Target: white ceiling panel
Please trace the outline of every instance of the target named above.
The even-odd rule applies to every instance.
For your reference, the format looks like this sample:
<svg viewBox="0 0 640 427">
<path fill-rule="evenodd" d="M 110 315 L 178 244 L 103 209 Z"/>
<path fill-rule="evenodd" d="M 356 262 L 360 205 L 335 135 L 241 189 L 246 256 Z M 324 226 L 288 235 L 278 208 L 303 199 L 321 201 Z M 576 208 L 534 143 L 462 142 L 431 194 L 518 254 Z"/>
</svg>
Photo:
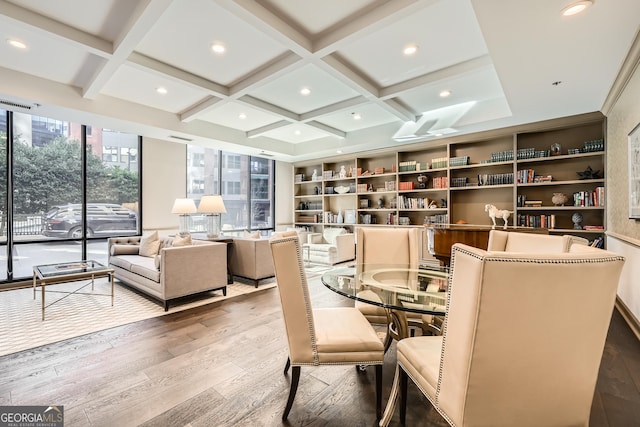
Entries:
<svg viewBox="0 0 640 427">
<path fill-rule="evenodd" d="M 358 96 L 358 92 L 352 89 L 335 78 L 312 64 L 309 64 L 265 85 L 251 92 L 251 96 L 271 104 L 276 105 L 298 114 L 309 112 L 326 106 Z M 299 92 L 305 87 L 311 91 L 309 95 L 303 95 Z"/>
<path fill-rule="evenodd" d="M 170 79 L 145 72 L 130 66 L 122 66 L 114 75 L 104 87 L 103 93 L 110 96 L 145 105 L 158 109 L 174 113 L 178 113 L 200 101 L 202 96 L 201 92 Z M 161 94 L 156 91 L 160 86 L 167 90 L 167 94 Z"/>
<path fill-rule="evenodd" d="M 154 26 L 150 30 L 139 45 L 136 51 L 160 61 L 223 85 L 229 85 L 280 55 L 286 52 L 285 48 L 262 33 L 210 0 L 175 0 Z M 211 48 L 213 43 L 221 43 L 227 48 L 223 54 L 215 54 Z"/>
<path fill-rule="evenodd" d="M 368 103 L 335 113 L 320 117 L 317 121 L 330 126 L 347 132 L 351 132 L 393 122 L 399 122 L 398 118 L 375 104 Z M 360 117 L 358 120 L 356 117 Z"/>
<path fill-rule="evenodd" d="M 288 142 L 294 144 L 309 142 L 327 137 L 335 137 L 328 133 L 313 127 L 298 123 L 299 124 L 292 124 L 269 131 L 263 134 L 263 136 L 274 139 Z"/>
<path fill-rule="evenodd" d="M 246 104 L 238 102 L 229 102 L 218 108 L 213 109 L 199 116 L 199 119 L 209 122 L 241 130 L 246 132 L 252 130 L 280 121 L 281 117 L 277 115 L 268 113 L 250 106 Z"/>
<path fill-rule="evenodd" d="M 430 6 L 358 40 L 339 50 L 338 54 L 343 57 L 368 76 L 380 86 L 384 87 L 410 79 L 486 54 L 487 50 L 482 34 L 476 21 L 470 2 L 466 0 L 440 0 Z M 414 55 L 409 56 L 403 55 L 403 49 L 410 45 L 415 45 L 419 48 Z"/>
</svg>

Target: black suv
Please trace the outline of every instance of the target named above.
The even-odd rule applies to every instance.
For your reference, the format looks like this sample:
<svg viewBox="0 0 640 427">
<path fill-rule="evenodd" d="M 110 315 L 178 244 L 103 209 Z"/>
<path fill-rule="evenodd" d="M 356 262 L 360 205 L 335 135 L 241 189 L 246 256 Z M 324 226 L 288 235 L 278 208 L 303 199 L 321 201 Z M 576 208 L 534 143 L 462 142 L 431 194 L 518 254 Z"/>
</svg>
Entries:
<svg viewBox="0 0 640 427">
<path fill-rule="evenodd" d="M 90 203 L 87 206 L 87 220 L 86 235 L 89 237 L 97 235 L 112 235 L 137 234 L 137 213 L 118 204 Z M 42 222 L 42 235 L 49 237 L 59 237 L 78 238 L 82 237 L 81 216 L 81 204 L 68 204 L 52 207 L 45 215 Z"/>
</svg>

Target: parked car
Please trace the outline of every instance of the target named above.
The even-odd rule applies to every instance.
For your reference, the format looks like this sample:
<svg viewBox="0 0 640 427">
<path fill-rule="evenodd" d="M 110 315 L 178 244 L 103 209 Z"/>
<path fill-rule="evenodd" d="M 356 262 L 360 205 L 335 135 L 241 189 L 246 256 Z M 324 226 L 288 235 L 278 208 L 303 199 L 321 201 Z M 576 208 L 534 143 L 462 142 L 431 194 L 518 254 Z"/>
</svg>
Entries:
<svg viewBox="0 0 640 427">
<path fill-rule="evenodd" d="M 101 235 L 105 236 L 110 235 L 137 234 L 137 213 L 117 204 L 95 203 L 88 203 L 87 208 L 87 222 L 86 233 L 88 237 Z M 44 216 L 42 223 L 42 235 L 49 237 L 59 237 L 78 238 L 82 237 L 81 216 L 82 204 L 68 204 L 52 207 Z"/>
</svg>

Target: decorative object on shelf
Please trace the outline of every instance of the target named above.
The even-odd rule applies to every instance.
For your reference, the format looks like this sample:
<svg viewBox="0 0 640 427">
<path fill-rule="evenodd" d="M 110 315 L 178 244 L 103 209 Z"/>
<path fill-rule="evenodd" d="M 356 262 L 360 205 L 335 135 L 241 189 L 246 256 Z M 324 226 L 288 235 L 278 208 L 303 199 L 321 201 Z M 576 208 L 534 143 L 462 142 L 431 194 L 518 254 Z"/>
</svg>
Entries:
<svg viewBox="0 0 640 427">
<path fill-rule="evenodd" d="M 428 209 L 436 209 L 438 208 L 437 204 L 433 199 L 428 205 Z"/>
<path fill-rule="evenodd" d="M 395 197 L 394 196 L 391 200 L 390 204 L 390 208 L 392 209 L 396 209 L 397 207 L 397 198 Z"/>
<path fill-rule="evenodd" d="M 600 175 L 600 170 L 595 171 L 590 167 L 592 166 L 588 166 L 586 170 L 582 172 L 577 172 L 578 175 L 580 180 L 591 179 L 600 179 L 604 178 Z"/>
<path fill-rule="evenodd" d="M 347 186 L 337 186 L 333 189 L 335 193 L 342 194 L 348 193 L 350 190 L 351 189 Z"/>
<path fill-rule="evenodd" d="M 384 200 L 381 196 L 378 200 L 377 205 L 378 209 L 383 209 L 384 207 Z"/>
<path fill-rule="evenodd" d="M 574 225 L 573 224 L 573 229 L 579 230 L 583 229 L 582 225 L 583 217 L 579 212 L 577 212 L 573 214 L 571 218 Z"/>
<path fill-rule="evenodd" d="M 346 168 L 343 164 L 340 168 L 339 175 L 340 178 L 346 178 L 347 176 Z"/>
<path fill-rule="evenodd" d="M 197 211 L 206 214 L 206 218 L 207 238 L 218 238 L 219 232 L 219 226 L 218 226 L 220 214 L 227 212 L 222 197 L 219 195 L 206 195 L 201 198 Z"/>
<path fill-rule="evenodd" d="M 315 195 L 319 195 L 321 192 L 321 191 L 319 186 L 315 186 L 314 189 L 314 193 Z"/>
<path fill-rule="evenodd" d="M 189 235 L 189 214 L 196 213 L 197 211 L 195 203 L 192 199 L 184 198 L 179 198 L 175 200 L 171 213 L 179 215 L 179 235 L 184 236 Z"/>
<path fill-rule="evenodd" d="M 557 143 L 553 143 L 552 145 L 551 143 L 550 152 L 551 156 L 556 156 L 561 154 L 561 144 Z"/>
<path fill-rule="evenodd" d="M 497 207 L 491 204 L 486 204 L 484 209 L 489 215 L 493 223 L 492 229 L 495 229 L 496 225 L 496 218 L 503 219 L 504 223 L 503 229 L 507 229 L 508 219 L 511 215 L 511 211 L 502 209 L 498 209 Z"/>
<path fill-rule="evenodd" d="M 553 204 L 556 206 L 563 206 L 569 199 L 567 195 L 563 193 L 559 192 L 560 193 L 553 193 L 553 195 L 551 199 Z"/>
<path fill-rule="evenodd" d="M 312 181 L 317 181 L 318 179 L 317 171 L 315 168 L 313 171 L 312 177 Z"/>
<path fill-rule="evenodd" d="M 421 189 L 425 189 L 427 186 L 428 177 L 422 174 L 421 174 L 416 178 L 418 183 L 417 188 Z"/>
<path fill-rule="evenodd" d="M 367 190 L 368 192 L 372 192 L 374 191 L 373 189 L 373 185 L 371 184 L 370 183 Z"/>
<path fill-rule="evenodd" d="M 345 216 L 344 220 L 346 224 L 355 224 L 356 222 L 356 211 L 352 209 L 350 210 L 345 210 Z"/>
<path fill-rule="evenodd" d="M 337 217 L 336 222 L 340 224 L 343 223 L 344 223 L 344 219 L 341 211 L 339 211 Z"/>
<path fill-rule="evenodd" d="M 441 202 L 440 207 L 443 208 L 447 208 L 447 200 L 445 199 L 441 199 Z"/>
</svg>

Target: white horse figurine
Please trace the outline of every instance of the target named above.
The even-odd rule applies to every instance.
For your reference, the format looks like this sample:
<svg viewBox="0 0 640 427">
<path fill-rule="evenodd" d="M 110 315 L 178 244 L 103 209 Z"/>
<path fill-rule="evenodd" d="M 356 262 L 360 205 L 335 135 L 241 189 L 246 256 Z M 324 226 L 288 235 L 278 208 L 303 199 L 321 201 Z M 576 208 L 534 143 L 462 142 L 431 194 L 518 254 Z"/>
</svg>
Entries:
<svg viewBox="0 0 640 427">
<path fill-rule="evenodd" d="M 489 212 L 488 213 L 493 223 L 492 229 L 495 229 L 496 225 L 496 218 L 500 218 L 503 219 L 504 223 L 503 229 L 507 229 L 508 221 L 511 211 L 499 209 L 495 206 L 491 204 L 485 204 L 485 212 Z"/>
</svg>

